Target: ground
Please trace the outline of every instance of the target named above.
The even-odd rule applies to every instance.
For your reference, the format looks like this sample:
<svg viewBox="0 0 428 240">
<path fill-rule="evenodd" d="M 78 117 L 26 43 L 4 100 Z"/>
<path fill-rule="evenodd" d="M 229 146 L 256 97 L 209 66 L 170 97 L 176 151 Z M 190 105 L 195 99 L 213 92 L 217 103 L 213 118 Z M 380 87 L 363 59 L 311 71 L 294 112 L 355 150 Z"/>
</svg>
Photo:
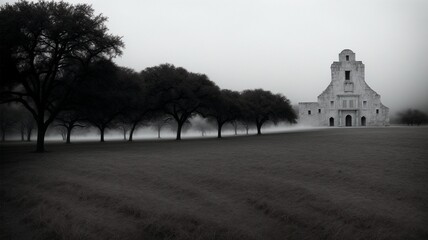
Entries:
<svg viewBox="0 0 428 240">
<path fill-rule="evenodd" d="M 33 153 L 34 145 L 13 143 L 1 144 L 0 239 L 290 239 L 428 239 L 428 132 L 428 128 L 389 128 L 372 128 L 330 129 L 218 139 L 196 139 L 179 141 L 142 141 L 131 143 L 120 142 L 63 144 L 50 142 L 47 146 L 48 152 L 43 154 Z"/>
</svg>

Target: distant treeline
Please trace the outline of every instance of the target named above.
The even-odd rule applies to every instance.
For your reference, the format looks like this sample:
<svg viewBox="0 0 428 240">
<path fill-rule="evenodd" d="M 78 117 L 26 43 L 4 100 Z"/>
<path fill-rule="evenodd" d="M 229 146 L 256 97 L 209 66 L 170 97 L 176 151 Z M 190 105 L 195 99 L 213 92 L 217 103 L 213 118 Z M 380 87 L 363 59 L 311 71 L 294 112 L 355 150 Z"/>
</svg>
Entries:
<svg viewBox="0 0 428 240">
<path fill-rule="evenodd" d="M 406 110 L 398 113 L 397 117 L 395 120 L 396 123 L 401 124 L 405 124 L 409 126 L 419 126 L 423 124 L 427 124 L 428 122 L 428 115 L 425 113 L 419 110 L 415 109 L 408 109 Z"/>
<path fill-rule="evenodd" d="M 106 19 L 103 15 L 95 15 L 91 6 L 84 4 L 73 5 L 65 2 L 43 1 L 36 2 L 20 1 L 12 5 L 6 4 L 0 7 L 0 99 L 1 103 L 8 104 L 1 108 L 0 122 L 3 140 L 7 129 L 18 121 L 22 139 L 30 137 L 33 129 L 37 129 L 37 151 L 43 152 L 46 131 L 50 125 L 61 126 L 66 130 L 67 142 L 74 128 L 91 125 L 100 130 L 100 141 L 104 141 L 104 133 L 106 129 L 117 128 L 129 128 L 129 141 L 132 141 L 133 133 L 143 123 L 152 122 L 156 119 L 163 121 L 174 121 L 177 129 L 177 140 L 181 139 L 182 126 L 196 115 L 209 119 L 217 124 L 219 139 L 224 124 L 240 122 L 244 125 L 254 125 L 260 135 L 263 124 L 269 121 L 276 123 L 280 121 L 296 122 L 296 114 L 285 96 L 260 89 L 238 92 L 220 88 L 205 75 L 191 72 L 183 68 L 167 64 L 147 68 L 139 73 L 131 69 L 115 65 L 111 59 L 121 54 L 124 45 L 120 37 L 109 34 L 105 25 Z M 12 107 L 11 103 L 19 103 L 27 112 L 20 111 Z M 13 119 L 7 111 L 16 111 L 18 118 Z"/>
</svg>

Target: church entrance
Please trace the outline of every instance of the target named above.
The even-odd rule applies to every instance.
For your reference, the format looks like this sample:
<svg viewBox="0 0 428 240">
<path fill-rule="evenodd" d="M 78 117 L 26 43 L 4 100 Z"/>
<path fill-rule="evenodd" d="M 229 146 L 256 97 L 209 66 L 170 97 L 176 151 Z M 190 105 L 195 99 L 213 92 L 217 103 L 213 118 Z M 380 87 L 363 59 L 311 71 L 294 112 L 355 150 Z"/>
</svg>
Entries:
<svg viewBox="0 0 428 240">
<path fill-rule="evenodd" d="M 366 126 L 366 118 L 363 116 L 361 119 L 361 126 Z"/>
<path fill-rule="evenodd" d="M 332 116 L 329 120 L 329 126 L 334 126 L 334 119 Z"/>
<path fill-rule="evenodd" d="M 352 117 L 349 115 L 347 115 L 345 119 L 346 125 L 347 126 L 352 126 Z"/>
</svg>

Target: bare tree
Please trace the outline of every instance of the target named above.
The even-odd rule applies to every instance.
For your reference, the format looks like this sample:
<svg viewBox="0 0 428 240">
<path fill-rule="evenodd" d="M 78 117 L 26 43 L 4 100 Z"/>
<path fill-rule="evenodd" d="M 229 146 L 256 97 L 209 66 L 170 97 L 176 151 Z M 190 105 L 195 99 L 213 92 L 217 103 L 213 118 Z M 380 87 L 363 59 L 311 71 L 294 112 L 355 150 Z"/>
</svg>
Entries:
<svg viewBox="0 0 428 240">
<path fill-rule="evenodd" d="M 1 141 L 5 141 L 6 140 L 6 136 L 8 132 L 13 129 L 17 122 L 16 110 L 11 107 L 12 106 L 6 105 L 0 105 L 0 125 L 1 137 Z"/>
<path fill-rule="evenodd" d="M 240 122 L 236 120 L 232 121 L 230 123 L 234 131 L 234 134 L 235 136 L 238 135 L 238 130 Z"/>
<path fill-rule="evenodd" d="M 132 127 L 128 124 L 121 122 L 117 124 L 118 128 L 122 132 L 123 136 L 123 140 L 126 141 L 127 141 L 127 135 L 129 131 L 130 133 L 131 128 Z"/>
<path fill-rule="evenodd" d="M 67 129 L 63 127 L 58 127 L 56 128 L 61 137 L 63 141 L 66 141 L 67 137 Z"/>
<path fill-rule="evenodd" d="M 208 131 L 215 129 L 211 123 L 205 119 L 199 116 L 196 116 L 190 120 L 191 128 L 195 129 L 200 132 L 202 137 L 204 137 Z"/>
<path fill-rule="evenodd" d="M 66 111 L 62 112 L 56 117 L 56 121 L 55 126 L 59 127 L 60 128 L 64 128 L 64 130 L 66 138 L 66 143 L 71 143 L 71 136 L 72 130 L 76 127 L 87 127 L 82 123 L 84 119 L 80 113 L 76 111 Z"/>
<path fill-rule="evenodd" d="M 245 120 L 239 120 L 240 123 L 244 128 L 246 132 L 246 136 L 247 135 L 249 134 L 249 130 L 253 127 L 255 126 L 251 124 L 251 122 L 244 119 Z"/>
<path fill-rule="evenodd" d="M 161 137 L 161 130 L 165 127 L 170 126 L 171 128 L 171 121 L 173 121 L 173 118 L 171 117 L 167 117 L 163 116 L 165 117 L 159 117 L 156 119 L 150 122 L 150 124 L 157 132 L 157 136 L 159 140 Z"/>
<path fill-rule="evenodd" d="M 31 136 L 36 126 L 35 120 L 34 119 L 32 115 L 26 109 L 20 108 L 19 111 L 20 112 L 19 117 L 19 121 L 18 126 L 17 126 L 21 136 L 21 141 L 26 141 L 30 142 L 31 140 Z"/>
</svg>

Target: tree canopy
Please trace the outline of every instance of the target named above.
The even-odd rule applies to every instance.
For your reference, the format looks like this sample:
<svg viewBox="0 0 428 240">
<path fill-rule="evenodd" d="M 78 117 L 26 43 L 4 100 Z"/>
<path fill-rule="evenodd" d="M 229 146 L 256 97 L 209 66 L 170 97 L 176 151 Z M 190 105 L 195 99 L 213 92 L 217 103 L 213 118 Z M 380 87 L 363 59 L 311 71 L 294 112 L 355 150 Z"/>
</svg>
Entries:
<svg viewBox="0 0 428 240">
<path fill-rule="evenodd" d="M 118 67 L 112 62 L 108 60 L 103 60 L 94 63 L 88 68 L 85 80 L 78 88 L 74 90 L 74 97 L 78 102 L 77 106 L 83 118 L 98 129 L 100 133 L 100 141 L 103 142 L 105 130 L 111 128 L 116 124 L 115 120 L 122 114 L 124 114 L 132 99 L 132 96 L 127 93 L 138 87 L 135 82 L 130 81 L 126 78 L 120 77 L 122 69 Z"/>
<path fill-rule="evenodd" d="M 218 138 L 221 138 L 222 128 L 225 123 L 231 122 L 238 119 L 242 117 L 243 111 L 241 97 L 239 92 L 233 91 L 226 89 L 222 89 L 212 100 L 208 108 L 205 109 L 201 114 L 212 119 L 216 122 L 217 126 L 217 134 Z"/>
<path fill-rule="evenodd" d="M 205 75 L 203 74 L 189 72 L 185 69 L 169 64 L 164 64 L 157 66 L 148 68 L 141 72 L 151 92 L 155 92 L 157 96 L 155 101 L 165 114 L 170 115 L 177 123 L 177 134 L 176 139 L 181 140 L 181 130 L 185 122 L 197 112 L 209 107 L 209 103 L 212 102 L 213 96 L 216 96 L 220 89 Z"/>
<path fill-rule="evenodd" d="M 256 89 L 254 90 L 247 90 L 243 91 L 242 95 L 242 99 L 244 106 L 243 117 L 249 121 L 254 122 L 257 128 L 257 133 L 261 135 L 261 129 L 262 125 L 268 121 L 271 121 L 275 124 L 281 121 L 287 121 L 291 123 L 295 123 L 297 118 L 296 114 L 292 108 L 288 99 L 284 96 L 280 94 L 274 94 L 269 91 L 266 91 L 262 89 Z"/>
<path fill-rule="evenodd" d="M 45 1 L 32 2 L 20 1 L 12 5 L 6 4 L 0 7 L 0 52 L 1 102 L 18 102 L 24 105 L 31 113 L 37 122 L 38 130 L 37 151 L 44 152 L 44 136 L 47 128 L 63 108 L 64 102 L 70 94 L 73 85 L 78 84 L 85 72 L 85 68 L 92 62 L 104 57 L 112 57 L 120 54 L 123 43 L 120 37 L 109 34 L 105 24 L 106 17 L 99 15 L 94 15 L 94 11 L 91 6 L 84 4 L 73 5 L 65 2 Z"/>
<path fill-rule="evenodd" d="M 106 26 L 106 16 L 95 14 L 91 6 L 84 4 L 72 4 L 61 1 L 48 1 L 42 0 L 37 2 L 22 1 L 12 4 L 4 4 L 0 8 L 0 103 L 8 103 L 14 102 L 22 105 L 34 119 L 37 127 L 30 121 L 21 124 L 21 139 L 27 133 L 29 139 L 33 129 L 37 129 L 37 152 L 43 152 L 46 131 L 53 121 L 66 130 L 68 143 L 73 128 L 82 124 L 96 127 L 100 133 L 100 140 L 104 141 L 105 129 L 121 127 L 125 138 L 129 131 L 129 141 L 132 141 L 134 131 L 145 121 L 161 119 L 158 129 L 159 137 L 161 127 L 167 122 L 172 127 L 177 127 L 176 139 L 180 140 L 183 127 L 192 118 L 198 115 L 216 122 L 218 137 L 221 137 L 222 127 L 229 122 L 237 129 L 239 123 L 243 123 L 247 131 L 254 123 L 260 135 L 264 123 L 268 121 L 275 123 L 282 121 L 295 122 L 296 115 L 285 96 L 258 89 L 239 92 L 220 88 L 204 74 L 191 72 L 181 67 L 176 67 L 171 64 L 163 64 L 145 69 L 139 73 L 129 68 L 117 66 L 111 59 L 122 53 L 123 43 L 120 37 L 110 34 Z M 197 124 L 202 132 L 206 132 L 210 123 L 201 118 Z M 2 121 L 2 131 L 5 132 L 9 121 Z"/>
</svg>

